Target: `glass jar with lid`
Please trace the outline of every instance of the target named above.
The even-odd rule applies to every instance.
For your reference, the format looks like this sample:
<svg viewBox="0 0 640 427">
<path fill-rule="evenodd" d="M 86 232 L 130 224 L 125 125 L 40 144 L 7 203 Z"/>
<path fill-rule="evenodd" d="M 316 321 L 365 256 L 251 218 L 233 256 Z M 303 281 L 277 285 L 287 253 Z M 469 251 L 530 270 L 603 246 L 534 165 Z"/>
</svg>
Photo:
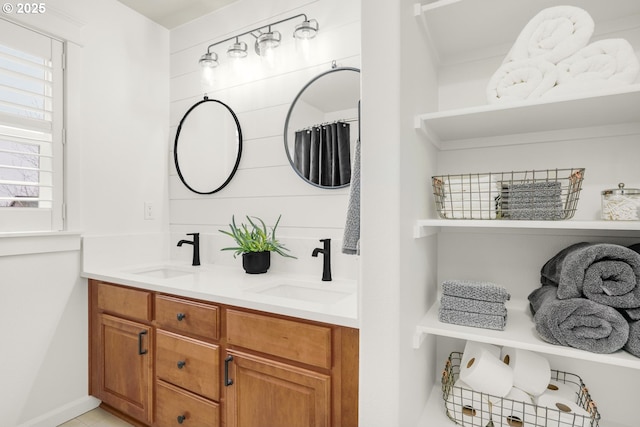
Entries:
<svg viewBox="0 0 640 427">
<path fill-rule="evenodd" d="M 607 220 L 640 220 L 640 189 L 635 189 L 625 188 L 625 183 L 619 183 L 617 189 L 610 189 L 602 191 L 601 195 L 602 199 L 602 219 Z"/>
</svg>

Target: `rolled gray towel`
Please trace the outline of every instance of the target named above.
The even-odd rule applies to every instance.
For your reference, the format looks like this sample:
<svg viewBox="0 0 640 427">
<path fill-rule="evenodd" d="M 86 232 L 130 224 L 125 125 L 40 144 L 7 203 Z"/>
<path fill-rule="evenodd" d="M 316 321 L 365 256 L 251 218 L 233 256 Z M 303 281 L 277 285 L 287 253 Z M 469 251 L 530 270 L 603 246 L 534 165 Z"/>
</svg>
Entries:
<svg viewBox="0 0 640 427">
<path fill-rule="evenodd" d="M 542 286 L 531 293 L 528 298 L 534 316 L 535 328 L 542 339 L 553 344 L 571 347 L 595 353 L 605 354 L 612 353 L 620 349 L 627 343 L 629 336 L 629 325 L 621 313 L 611 307 L 583 298 L 558 299 L 557 294 L 558 287 L 553 286 Z"/>
<path fill-rule="evenodd" d="M 443 309 L 450 310 L 454 310 L 474 313 L 495 315 L 506 316 L 507 312 L 504 303 L 500 302 L 483 301 L 474 299 L 457 297 L 448 295 L 442 295 L 440 302 Z"/>
<path fill-rule="evenodd" d="M 494 302 L 504 302 L 510 299 L 510 295 L 505 288 L 490 282 L 455 280 L 447 280 L 442 283 L 443 294 L 446 295 L 464 298 L 468 298 L 478 300 Z"/>
<path fill-rule="evenodd" d="M 640 254 L 624 246 L 603 243 L 584 246 L 568 253 L 562 263 L 558 288 L 558 297 L 561 299 L 578 298 L 583 296 L 593 301 L 612 307 L 624 309 L 634 309 L 640 307 Z"/>
<path fill-rule="evenodd" d="M 563 249 L 545 263 L 541 270 L 541 285 L 551 285 L 558 286 L 560 281 L 560 273 L 561 273 L 564 260 L 568 254 L 592 244 L 585 242 L 577 243 Z"/>
<path fill-rule="evenodd" d="M 629 324 L 629 336 L 628 340 L 624 346 L 624 349 L 631 354 L 637 357 L 640 357 L 640 321 L 630 321 Z"/>
<path fill-rule="evenodd" d="M 447 310 L 440 307 L 439 312 L 439 319 L 441 322 L 480 328 L 498 330 L 504 330 L 506 323 L 506 316 L 475 313 L 453 310 Z"/>
</svg>

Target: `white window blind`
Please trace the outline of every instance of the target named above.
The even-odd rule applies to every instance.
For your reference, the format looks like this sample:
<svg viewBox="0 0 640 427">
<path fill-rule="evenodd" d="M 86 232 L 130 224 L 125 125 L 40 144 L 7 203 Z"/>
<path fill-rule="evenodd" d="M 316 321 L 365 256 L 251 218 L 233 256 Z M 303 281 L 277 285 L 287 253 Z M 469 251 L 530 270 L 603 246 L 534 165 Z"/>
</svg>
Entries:
<svg viewBox="0 0 640 427">
<path fill-rule="evenodd" d="M 63 226 L 62 210 L 63 194 L 62 173 L 63 157 L 62 143 L 63 75 L 62 62 L 63 44 L 59 41 L 4 20 L 0 20 L 0 109 L 0 232 L 11 231 L 60 230 Z"/>
</svg>

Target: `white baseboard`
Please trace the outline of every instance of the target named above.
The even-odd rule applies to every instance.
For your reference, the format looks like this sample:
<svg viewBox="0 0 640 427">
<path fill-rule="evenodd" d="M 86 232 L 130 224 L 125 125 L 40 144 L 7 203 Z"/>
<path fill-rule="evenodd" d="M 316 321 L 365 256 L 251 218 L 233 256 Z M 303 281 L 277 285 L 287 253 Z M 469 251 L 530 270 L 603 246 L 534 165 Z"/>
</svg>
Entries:
<svg viewBox="0 0 640 427">
<path fill-rule="evenodd" d="M 50 412 L 28 421 L 16 427 L 53 427 L 58 426 L 89 411 L 98 407 L 101 401 L 91 396 L 85 396 L 85 397 L 78 399 Z"/>
</svg>

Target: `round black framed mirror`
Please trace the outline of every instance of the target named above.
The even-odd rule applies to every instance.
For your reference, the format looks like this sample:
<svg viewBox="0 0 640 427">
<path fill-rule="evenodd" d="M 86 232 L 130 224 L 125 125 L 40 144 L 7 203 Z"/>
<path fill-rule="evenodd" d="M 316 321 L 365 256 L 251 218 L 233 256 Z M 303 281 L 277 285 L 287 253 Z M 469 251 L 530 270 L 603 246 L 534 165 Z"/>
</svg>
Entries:
<svg viewBox="0 0 640 427">
<path fill-rule="evenodd" d="M 314 77 L 298 93 L 291 105 L 286 118 L 284 129 L 284 146 L 289 161 L 296 174 L 308 183 L 317 187 L 333 189 L 349 186 L 351 179 L 351 162 L 359 135 L 360 69 L 351 67 L 335 67 Z"/>
<path fill-rule="evenodd" d="M 190 107 L 181 120 L 177 129 L 174 146 L 174 161 L 179 178 L 186 187 L 193 192 L 200 194 L 212 194 L 221 190 L 230 182 L 238 168 L 242 151 L 242 133 L 238 118 L 230 107 L 219 100 L 205 98 Z"/>
</svg>

